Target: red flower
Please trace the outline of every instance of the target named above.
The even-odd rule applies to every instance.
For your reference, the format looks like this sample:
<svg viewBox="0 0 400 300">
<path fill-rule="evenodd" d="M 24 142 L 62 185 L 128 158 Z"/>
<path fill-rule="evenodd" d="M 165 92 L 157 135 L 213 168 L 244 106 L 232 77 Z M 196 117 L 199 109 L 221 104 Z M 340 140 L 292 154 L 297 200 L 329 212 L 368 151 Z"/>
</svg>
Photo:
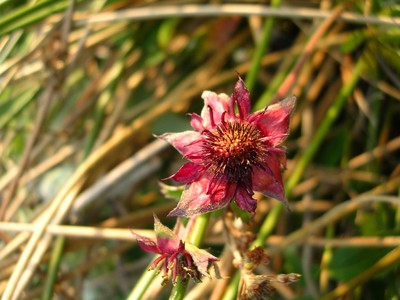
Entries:
<svg viewBox="0 0 400 300">
<path fill-rule="evenodd" d="M 159 268 L 158 272 L 162 271 L 164 280 L 163 283 L 166 282 L 171 274 L 173 284 L 175 284 L 178 277 L 183 281 L 187 281 L 190 277 L 196 281 L 200 281 L 202 275 L 210 277 L 208 270 L 209 265 L 218 260 L 218 259 L 204 250 L 200 249 L 195 246 L 188 243 L 184 243 L 175 233 L 161 223 L 159 219 L 154 214 L 154 229 L 156 236 L 156 240 L 132 232 L 136 238 L 139 245 L 143 251 L 161 254 L 158 258 L 154 260 L 149 269 Z"/>
<path fill-rule="evenodd" d="M 231 97 L 224 94 L 217 94 L 205 90 L 202 95 L 205 104 L 200 116 L 195 113 L 191 114 L 191 125 L 195 131 L 187 131 L 179 133 L 167 133 L 159 136 L 173 145 L 189 162 L 185 164 L 173 175 L 168 177 L 187 185 L 176 208 L 170 212 L 168 216 L 190 216 L 210 212 L 226 206 L 233 198 L 241 209 L 254 213 L 257 204 L 253 197 L 254 191 L 258 191 L 269 197 L 275 198 L 288 205 L 284 195 L 281 168 L 286 166 L 286 155 L 284 150 L 279 146 L 288 134 L 289 118 L 295 104 L 295 97 L 291 96 L 276 104 L 270 106 L 263 110 L 250 114 L 250 107 L 249 92 L 240 76 Z"/>
</svg>

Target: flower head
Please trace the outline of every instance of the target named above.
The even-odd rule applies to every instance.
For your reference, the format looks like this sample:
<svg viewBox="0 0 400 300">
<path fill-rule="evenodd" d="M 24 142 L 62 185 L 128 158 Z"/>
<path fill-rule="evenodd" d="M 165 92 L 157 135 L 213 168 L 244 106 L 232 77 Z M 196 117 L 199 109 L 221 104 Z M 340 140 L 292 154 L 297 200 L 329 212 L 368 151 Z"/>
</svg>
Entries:
<svg viewBox="0 0 400 300">
<path fill-rule="evenodd" d="M 189 162 L 185 163 L 176 173 L 168 178 L 187 185 L 176 208 L 170 212 L 168 216 L 190 216 L 205 213 L 225 207 L 233 198 L 241 209 L 254 213 L 257 204 L 253 197 L 254 191 L 258 191 L 267 196 L 278 199 L 287 205 L 284 193 L 281 170 L 286 164 L 286 154 L 280 145 L 288 134 L 290 114 L 295 104 L 295 96 L 289 97 L 278 103 L 270 106 L 263 110 L 250 114 L 250 105 L 249 92 L 240 76 L 231 97 L 225 94 L 218 94 L 205 90 L 202 95 L 205 105 L 200 115 L 191 114 L 191 125 L 195 131 L 187 131 L 179 133 L 166 133 L 159 136 L 173 145 Z"/>
<path fill-rule="evenodd" d="M 158 272 L 162 272 L 164 280 L 163 283 L 167 281 L 170 275 L 174 285 L 176 283 L 178 276 L 183 282 L 191 278 L 198 282 L 203 275 L 210 277 L 208 270 L 209 265 L 218 260 L 218 259 L 204 250 L 200 249 L 195 246 L 188 243 L 184 243 L 175 233 L 161 223 L 159 219 L 154 214 L 154 229 L 156 236 L 156 240 L 132 232 L 136 238 L 139 245 L 143 251 L 155 253 L 161 255 L 155 259 L 150 266 L 150 270 L 159 267 Z"/>
<path fill-rule="evenodd" d="M 274 289 L 273 283 L 287 284 L 291 284 L 298 281 L 301 277 L 301 275 L 295 273 L 274 275 L 256 275 L 251 272 L 243 272 L 243 269 L 241 273 L 241 278 L 240 285 L 238 293 L 238 299 L 249 300 L 255 300 L 270 299 L 275 292 L 275 287 Z"/>
</svg>

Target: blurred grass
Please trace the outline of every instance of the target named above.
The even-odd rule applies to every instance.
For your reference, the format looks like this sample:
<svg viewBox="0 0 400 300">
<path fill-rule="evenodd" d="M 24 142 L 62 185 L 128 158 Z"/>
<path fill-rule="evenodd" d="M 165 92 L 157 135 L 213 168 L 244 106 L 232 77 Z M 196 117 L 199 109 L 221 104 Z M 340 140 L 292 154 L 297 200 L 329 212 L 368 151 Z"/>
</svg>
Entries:
<svg viewBox="0 0 400 300">
<path fill-rule="evenodd" d="M 3 1 L 0 5 L 0 191 L 2 222 L 0 226 L 0 292 L 5 300 L 10 294 L 24 292 L 20 299 L 48 298 L 125 299 L 152 258 L 139 250 L 134 240 L 128 243 L 114 239 L 101 239 L 95 234 L 90 238 L 67 236 L 64 247 L 54 245 L 54 238 L 45 232 L 47 224 L 85 225 L 89 228 L 151 228 L 153 211 L 172 228 L 173 220 L 163 218 L 175 202 L 160 195 L 158 181 L 172 173 L 182 161 L 176 153 L 160 146 L 139 159 L 136 155 L 153 141 L 152 133 L 163 129 L 175 131 L 186 130 L 188 118 L 185 113 L 202 109 L 201 91 L 206 90 L 231 93 L 238 71 L 249 81 L 254 108 L 261 109 L 274 98 L 315 30 L 329 11 L 339 3 L 334 1 L 287 1 L 276 10 L 282 13 L 279 18 L 247 14 L 254 2 L 238 10 L 245 16 L 229 15 L 214 9 L 210 17 L 194 13 L 184 18 L 177 12 L 164 17 L 135 19 L 134 8 L 147 8 L 160 14 L 168 9 L 168 1 L 76 1 L 47 1 Z M 255 232 L 260 228 L 258 243 L 264 243 L 273 256 L 269 271 L 277 274 L 295 272 L 304 275 L 302 281 L 290 287 L 277 286 L 277 298 L 318 299 L 324 295 L 357 299 L 398 299 L 399 281 L 399 266 L 395 259 L 399 249 L 400 205 L 379 202 L 379 197 L 398 196 L 400 183 L 400 142 L 398 121 L 400 117 L 400 48 L 399 6 L 390 1 L 354 1 L 344 9 L 362 21 L 361 15 L 374 17 L 367 22 L 356 22 L 344 14 L 344 21 L 336 21 L 315 46 L 294 79 L 291 89 L 298 99 L 296 110 L 292 117 L 291 134 L 286 143 L 289 160 L 285 175 L 292 212 L 286 212 L 273 200 L 259 198 Z M 227 279 L 212 282 L 203 293 L 214 299 L 235 297 L 235 282 L 228 284 L 233 273 L 224 274 Z M 223 254 L 224 243 L 216 226 L 212 235 L 207 235 L 203 244 L 215 255 Z M 82 194 L 90 195 L 100 180 L 114 171 L 118 180 L 101 193 L 75 202 Z M 3 229 L 14 222 L 31 224 L 37 231 L 32 236 L 20 230 Z M 130 177 L 117 168 L 131 157 L 140 161 L 129 169 Z M 372 197 L 372 201 L 345 212 L 340 210 L 357 202 L 358 197 Z M 60 265 L 49 269 L 49 260 L 54 246 L 59 253 Z M 161 290 L 157 287 L 149 290 L 159 293 L 159 300 L 168 297 L 169 286 Z M 313 15 L 299 18 L 301 10 L 312 9 Z M 328 224 L 312 232 L 314 224 Z M 187 292 L 191 293 L 205 286 L 200 284 Z M 238 4 L 224 2 L 225 7 Z M 26 265 L 34 267 L 31 274 Z M 328 218 L 338 211 L 334 219 Z"/>
</svg>

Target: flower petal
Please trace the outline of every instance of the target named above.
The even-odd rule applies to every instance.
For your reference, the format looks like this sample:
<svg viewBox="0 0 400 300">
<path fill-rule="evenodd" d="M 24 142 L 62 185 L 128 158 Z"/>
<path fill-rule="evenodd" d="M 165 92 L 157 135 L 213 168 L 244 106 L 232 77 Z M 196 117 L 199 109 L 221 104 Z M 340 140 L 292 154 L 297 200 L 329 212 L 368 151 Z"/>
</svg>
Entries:
<svg viewBox="0 0 400 300">
<path fill-rule="evenodd" d="M 212 195 L 208 195 L 207 191 L 210 180 L 210 175 L 203 177 L 187 186 L 183 193 L 179 202 L 176 208 L 169 213 L 168 216 L 192 216 L 209 212 L 222 208 L 228 204 L 231 198 L 226 197 L 227 192 L 225 184 L 220 184 L 217 190 L 216 188 Z"/>
<path fill-rule="evenodd" d="M 217 95 L 216 93 L 209 91 L 204 91 L 201 96 L 204 100 L 204 106 L 201 113 L 201 117 L 203 118 L 203 128 L 210 130 L 215 127 L 213 125 L 220 123 L 225 112 L 228 112 L 229 104 L 230 100 L 229 96 L 223 93 Z M 212 116 L 209 114 L 212 113 Z"/>
<path fill-rule="evenodd" d="M 249 122 L 254 122 L 260 129 L 264 136 L 270 137 L 269 142 L 271 146 L 275 146 L 281 143 L 287 135 L 289 127 L 289 123 L 290 115 L 295 105 L 296 96 L 291 96 L 278 103 L 274 104 L 270 106 L 264 111 L 259 111 L 253 114 L 249 118 Z"/>
<path fill-rule="evenodd" d="M 284 189 L 283 184 L 279 161 L 277 160 L 272 160 L 264 167 L 268 170 L 264 170 L 259 168 L 253 168 L 253 187 L 255 191 L 258 191 L 268 197 L 275 198 L 281 202 L 289 209 L 288 203 L 285 197 Z"/>
<path fill-rule="evenodd" d="M 247 118 L 250 112 L 250 97 L 249 99 L 250 94 L 245 85 L 241 77 L 239 75 L 239 78 L 235 86 L 234 91 L 232 97 L 234 101 L 232 102 L 237 103 L 239 114 L 240 120 L 243 120 Z"/>
<path fill-rule="evenodd" d="M 186 131 L 178 133 L 165 133 L 157 137 L 166 141 L 170 143 L 174 147 L 183 155 L 190 160 L 195 161 L 198 156 L 199 152 L 202 151 L 202 141 L 203 139 L 200 133 L 195 131 Z"/>
<path fill-rule="evenodd" d="M 155 253 L 161 253 L 157 245 L 156 241 L 152 239 L 141 235 L 136 233 L 133 231 L 131 231 L 132 233 L 135 237 L 141 249 L 146 252 Z"/>
<path fill-rule="evenodd" d="M 273 147 L 275 148 L 270 148 L 268 149 L 269 155 L 269 157 L 273 157 L 273 159 L 275 159 L 280 162 L 281 167 L 286 168 L 286 150 L 279 147 Z"/>
<path fill-rule="evenodd" d="M 252 214 L 254 214 L 257 206 L 257 201 L 252 198 L 252 194 L 248 193 L 250 192 L 245 188 L 241 186 L 239 184 L 236 192 L 235 195 L 235 201 L 239 207 L 243 210 L 245 210 Z"/>
<path fill-rule="evenodd" d="M 195 113 L 190 113 L 192 114 L 189 114 L 191 118 L 191 122 L 190 123 L 193 129 L 194 129 L 199 132 L 201 132 L 205 129 L 203 125 L 203 121 L 204 122 L 202 117 Z"/>
<path fill-rule="evenodd" d="M 258 191 L 269 197 L 275 198 L 282 201 L 285 197 L 283 188 L 282 177 L 276 170 L 279 166 L 275 162 L 271 161 L 264 166 L 266 170 L 259 168 L 253 168 L 253 186 L 254 190 Z"/>
<path fill-rule="evenodd" d="M 189 163 L 185 163 L 176 173 L 164 179 L 172 179 L 180 183 L 184 183 L 187 184 L 191 183 L 197 179 L 201 174 L 202 167 L 197 164 L 190 162 Z"/>
<path fill-rule="evenodd" d="M 165 253 L 172 254 L 178 251 L 181 241 L 177 235 L 171 230 L 167 227 L 163 225 L 155 214 L 154 215 L 154 230 L 156 234 L 157 243 L 159 250 L 160 248 L 161 253 Z"/>
</svg>

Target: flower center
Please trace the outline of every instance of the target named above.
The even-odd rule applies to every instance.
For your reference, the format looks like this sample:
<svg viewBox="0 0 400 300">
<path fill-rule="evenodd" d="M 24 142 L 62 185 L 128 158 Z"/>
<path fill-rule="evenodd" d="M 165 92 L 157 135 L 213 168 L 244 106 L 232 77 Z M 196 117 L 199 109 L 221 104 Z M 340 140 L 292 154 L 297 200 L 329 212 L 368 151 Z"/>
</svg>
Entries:
<svg viewBox="0 0 400 300">
<path fill-rule="evenodd" d="M 202 154 L 204 155 L 206 168 L 217 175 L 222 175 L 227 177 L 231 181 L 241 181 L 251 175 L 252 167 L 262 165 L 262 158 L 265 154 L 266 148 L 260 139 L 262 136 L 259 130 L 252 123 L 227 122 L 223 121 L 212 131 L 204 131 L 205 141 Z"/>
</svg>

